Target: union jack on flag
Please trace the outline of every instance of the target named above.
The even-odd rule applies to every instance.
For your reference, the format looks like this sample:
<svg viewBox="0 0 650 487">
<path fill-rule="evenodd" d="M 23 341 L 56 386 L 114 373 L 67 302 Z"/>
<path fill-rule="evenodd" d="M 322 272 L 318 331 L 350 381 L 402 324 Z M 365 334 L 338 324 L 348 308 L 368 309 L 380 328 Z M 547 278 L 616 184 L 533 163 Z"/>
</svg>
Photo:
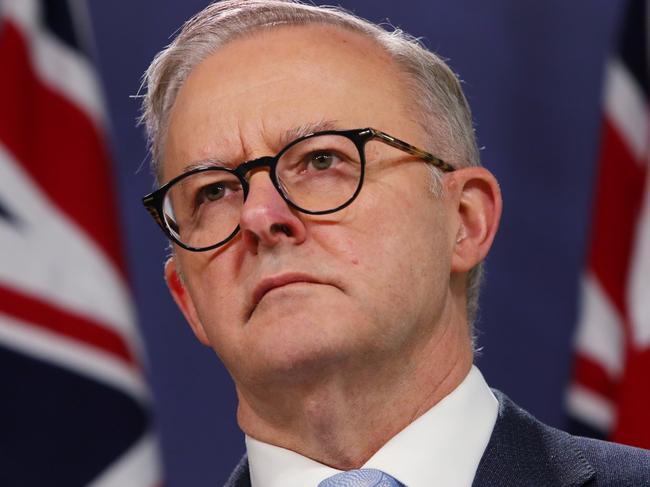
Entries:
<svg viewBox="0 0 650 487">
<path fill-rule="evenodd" d="M 586 270 L 583 277 L 582 302 L 576 342 L 576 359 L 574 376 L 568 395 L 569 412 L 577 427 L 575 432 L 604 437 L 619 442 L 650 449 L 650 130 L 649 20 L 650 11 L 647 0 L 631 0 L 628 5 L 618 48 L 606 65 L 603 130 L 591 239 Z"/>
<path fill-rule="evenodd" d="M 132 486 L 153 487 L 163 484 L 157 444 L 150 422 L 150 395 L 143 376 L 143 360 L 121 246 L 111 168 L 103 132 L 108 125 L 97 78 L 85 50 L 79 27 L 81 1 L 0 0 L 0 207 L 0 486 Z"/>
</svg>

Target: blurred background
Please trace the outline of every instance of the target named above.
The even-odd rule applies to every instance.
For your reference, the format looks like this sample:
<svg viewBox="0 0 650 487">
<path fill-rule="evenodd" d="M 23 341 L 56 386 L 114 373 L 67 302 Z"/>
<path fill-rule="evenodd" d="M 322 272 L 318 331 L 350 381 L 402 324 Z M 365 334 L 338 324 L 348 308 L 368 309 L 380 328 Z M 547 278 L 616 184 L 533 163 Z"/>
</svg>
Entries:
<svg viewBox="0 0 650 487">
<path fill-rule="evenodd" d="M 501 228 L 488 260 L 478 325 L 478 365 L 490 385 L 501 390 L 546 423 L 562 428 L 569 426 L 565 397 L 573 373 L 574 341 L 580 304 L 580 286 L 588 251 L 603 110 L 603 76 L 606 58 L 613 50 L 627 1 L 621 0 L 491 0 L 411 0 L 399 2 L 379 0 L 343 0 L 342 6 L 365 18 L 405 29 L 447 60 L 461 78 L 473 112 L 483 162 L 499 179 L 505 204 Z M 106 1 L 90 0 L 87 11 L 93 41 L 84 43 L 100 80 L 106 114 L 103 134 L 109 151 L 121 241 L 124 247 L 125 271 L 134 299 L 137 325 L 146 351 L 145 376 L 151 390 L 150 406 L 160 444 L 164 483 L 171 486 L 221 485 L 244 451 L 243 437 L 235 422 L 236 402 L 232 383 L 213 352 L 199 345 L 168 294 L 162 274 L 168 243 L 141 206 L 140 198 L 154 187 L 143 132 L 136 124 L 140 103 L 138 96 L 141 76 L 156 53 L 169 42 L 182 23 L 209 2 L 197 0 L 170 0 Z M 3 78 L 11 73 L 11 66 L 2 61 Z M 111 419 L 114 428 L 119 428 L 119 419 Z"/>
</svg>

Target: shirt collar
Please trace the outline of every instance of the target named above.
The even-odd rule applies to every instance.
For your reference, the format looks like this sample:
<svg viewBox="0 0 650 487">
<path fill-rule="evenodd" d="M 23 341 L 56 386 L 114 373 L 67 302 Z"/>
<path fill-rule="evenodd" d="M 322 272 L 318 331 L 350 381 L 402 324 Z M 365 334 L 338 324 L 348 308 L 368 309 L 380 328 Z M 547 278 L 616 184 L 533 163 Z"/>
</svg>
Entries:
<svg viewBox="0 0 650 487">
<path fill-rule="evenodd" d="M 428 487 L 432 485 L 443 485 L 447 487 L 468 487 L 472 484 L 478 465 L 490 438 L 497 417 L 498 403 L 478 369 L 474 365 L 467 376 L 456 389 L 392 438 L 365 463 L 364 468 L 376 468 L 391 475 L 408 487 Z M 317 462 L 292 451 L 256 440 L 247 436 L 246 441 L 252 487 L 302 487 L 317 486 L 320 481 L 340 471 Z"/>
</svg>

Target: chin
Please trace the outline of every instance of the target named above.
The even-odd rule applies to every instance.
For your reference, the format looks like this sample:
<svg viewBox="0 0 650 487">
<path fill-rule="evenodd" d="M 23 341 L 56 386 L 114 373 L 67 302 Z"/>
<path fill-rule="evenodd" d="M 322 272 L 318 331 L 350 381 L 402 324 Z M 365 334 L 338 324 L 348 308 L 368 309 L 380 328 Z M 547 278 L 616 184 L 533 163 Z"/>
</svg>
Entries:
<svg viewBox="0 0 650 487">
<path fill-rule="evenodd" d="M 278 292 L 273 299 L 260 303 L 245 326 L 245 342 L 241 348 L 248 362 L 255 358 L 254 370 L 248 372 L 253 375 L 275 377 L 281 380 L 294 380 L 325 374 L 340 366 L 345 358 L 359 353 L 359 346 L 362 341 L 358 324 L 363 322 L 362 317 L 346 306 L 346 302 L 336 295 L 323 299 L 323 295 L 305 293 L 300 294 L 282 295 Z"/>
<path fill-rule="evenodd" d="M 330 373 L 341 365 L 342 361 L 350 352 L 350 344 L 348 340 L 342 338 L 345 334 L 332 334 L 331 330 L 327 330 L 327 324 L 312 319 L 303 321 L 297 320 L 298 316 L 294 316 L 285 322 L 282 329 L 277 329 L 277 321 L 255 337 L 255 343 L 249 345 L 246 349 L 249 357 L 255 357 L 254 361 L 249 360 L 249 374 L 255 380 L 277 383 L 294 383 L 314 380 Z"/>
</svg>

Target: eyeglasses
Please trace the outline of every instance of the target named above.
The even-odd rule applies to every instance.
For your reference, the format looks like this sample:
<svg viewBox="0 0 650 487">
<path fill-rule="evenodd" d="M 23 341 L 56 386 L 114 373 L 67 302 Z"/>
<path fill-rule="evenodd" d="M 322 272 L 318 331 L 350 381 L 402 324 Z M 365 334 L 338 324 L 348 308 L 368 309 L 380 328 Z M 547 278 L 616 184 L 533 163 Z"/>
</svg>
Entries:
<svg viewBox="0 0 650 487">
<path fill-rule="evenodd" d="M 298 211 L 312 215 L 320 215 L 334 213 L 350 205 L 358 195 L 363 184 L 366 161 L 366 145 L 372 141 L 378 141 L 414 156 L 445 172 L 454 171 L 454 167 L 427 152 L 380 131 L 370 128 L 350 130 L 332 130 L 317 132 L 298 138 L 286 146 L 275 156 L 266 156 L 242 163 L 233 169 L 217 166 L 200 167 L 181 174 L 143 198 L 143 204 L 168 237 L 183 248 L 192 251 L 207 251 L 225 244 L 237 234 L 242 210 L 249 191 L 249 184 L 246 177 L 250 171 L 262 167 L 268 167 L 272 184 L 287 204 Z"/>
</svg>

